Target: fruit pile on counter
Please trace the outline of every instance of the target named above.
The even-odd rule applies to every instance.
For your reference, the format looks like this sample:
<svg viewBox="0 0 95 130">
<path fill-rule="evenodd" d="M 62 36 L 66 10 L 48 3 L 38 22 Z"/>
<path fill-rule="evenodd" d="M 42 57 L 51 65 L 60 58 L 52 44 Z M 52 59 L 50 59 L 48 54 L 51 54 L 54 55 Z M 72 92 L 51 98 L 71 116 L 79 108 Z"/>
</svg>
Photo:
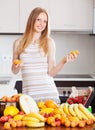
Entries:
<svg viewBox="0 0 95 130">
<path fill-rule="evenodd" d="M 87 125 L 91 125 L 95 122 L 95 118 L 93 114 L 90 112 L 88 110 L 83 104 L 79 103 L 72 104 L 64 103 L 60 104 L 60 105 L 54 102 L 53 100 L 49 99 L 45 101 L 41 101 L 35 102 L 35 100 L 31 97 L 29 95 L 21 94 L 16 94 L 18 95 L 14 95 L 10 98 L 5 96 L 0 99 L 7 104 L 6 105 L 3 111 L 3 113 L 1 117 L 0 118 L 0 123 L 3 123 L 4 129 L 7 129 L 19 127 L 44 127 L 45 125 L 49 125 L 52 127 L 60 126 L 71 127 L 78 127 L 82 128 L 86 126 Z M 19 103 L 19 108 L 15 105 L 13 104 Z"/>
</svg>

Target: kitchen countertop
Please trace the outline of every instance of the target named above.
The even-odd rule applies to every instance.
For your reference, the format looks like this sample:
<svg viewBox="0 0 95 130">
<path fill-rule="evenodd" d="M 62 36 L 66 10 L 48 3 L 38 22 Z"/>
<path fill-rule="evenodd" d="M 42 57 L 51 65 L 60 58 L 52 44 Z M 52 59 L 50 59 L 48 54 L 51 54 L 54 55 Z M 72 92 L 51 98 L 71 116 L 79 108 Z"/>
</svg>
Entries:
<svg viewBox="0 0 95 130">
<path fill-rule="evenodd" d="M 54 77 L 54 81 L 95 81 L 95 74 L 74 74 L 74 77 L 72 76 L 73 74 L 58 74 Z M 22 79 L 21 75 L 17 76 L 19 75 L 3 75 L 3 77 L 7 78 L 5 77 L 10 77 L 14 80 L 14 84 L 16 81 L 22 81 Z M 85 77 L 85 75 L 88 75 L 92 77 Z M 0 77 L 2 78 L 1 74 Z M 63 76 L 60 76 L 61 75 Z M 79 77 L 79 75 L 80 75 L 80 76 Z M 71 77 L 70 78 L 70 76 L 71 76 Z M 76 77 L 75 78 L 75 76 L 76 76 Z"/>
<path fill-rule="evenodd" d="M 62 74 L 59 74 L 54 77 L 54 81 L 95 81 L 95 74 L 90 74 L 92 75 L 88 74 L 87 73 L 87 77 L 85 76 L 86 74 L 73 74 L 75 75 L 71 74 L 64 74 L 66 75 Z"/>
<path fill-rule="evenodd" d="M 79 129 L 84 130 L 95 130 L 95 124 L 92 125 L 86 125 L 86 126 L 82 128 L 76 127 L 75 128 L 67 127 L 62 126 L 58 127 L 47 126 L 40 128 L 30 128 L 32 127 L 28 128 L 30 127 L 25 127 L 13 128 L 9 130 L 40 130 L 38 129 L 43 130 L 81 130 Z M 5 130 L 2 123 L 1 125 L 0 123 L 0 130 Z"/>
</svg>

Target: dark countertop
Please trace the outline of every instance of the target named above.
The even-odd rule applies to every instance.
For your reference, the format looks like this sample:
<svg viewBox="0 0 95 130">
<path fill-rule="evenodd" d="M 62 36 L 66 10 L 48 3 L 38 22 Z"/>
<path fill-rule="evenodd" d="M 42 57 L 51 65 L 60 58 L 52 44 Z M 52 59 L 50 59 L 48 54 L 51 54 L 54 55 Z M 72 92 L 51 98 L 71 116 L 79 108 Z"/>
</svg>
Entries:
<svg viewBox="0 0 95 130">
<path fill-rule="evenodd" d="M 95 130 L 95 123 L 92 125 L 86 125 L 85 127 L 81 128 L 77 127 L 73 128 L 69 127 L 68 128 L 63 126 L 57 127 L 47 126 L 40 128 L 33 128 L 25 127 L 13 128 L 9 130 L 40 130 L 38 129 L 43 130 L 81 130 L 79 129 L 84 130 Z M 3 124 L 0 124 L 0 130 L 6 130 L 3 128 Z"/>
</svg>

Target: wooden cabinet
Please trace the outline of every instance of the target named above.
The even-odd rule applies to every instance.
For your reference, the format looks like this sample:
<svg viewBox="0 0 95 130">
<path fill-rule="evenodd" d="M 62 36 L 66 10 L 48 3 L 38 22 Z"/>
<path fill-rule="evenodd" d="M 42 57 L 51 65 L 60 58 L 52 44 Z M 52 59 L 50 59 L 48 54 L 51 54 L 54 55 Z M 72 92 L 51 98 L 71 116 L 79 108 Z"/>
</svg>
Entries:
<svg viewBox="0 0 95 130">
<path fill-rule="evenodd" d="M 49 0 L 49 6 L 51 22 L 51 28 L 52 30 L 67 31 L 92 31 L 93 25 L 92 26 L 93 22 L 93 0 L 60 0 L 60 2 L 57 0 Z"/>
<path fill-rule="evenodd" d="M 19 0 L 0 0 L 0 33 L 18 33 L 19 31 Z"/>
<path fill-rule="evenodd" d="M 26 24 L 29 16 L 32 10 L 36 7 L 41 7 L 46 9 L 47 11 L 48 9 L 48 0 L 36 0 L 38 1 L 32 0 L 20 0 L 20 31 L 22 34 L 25 30 Z"/>
</svg>

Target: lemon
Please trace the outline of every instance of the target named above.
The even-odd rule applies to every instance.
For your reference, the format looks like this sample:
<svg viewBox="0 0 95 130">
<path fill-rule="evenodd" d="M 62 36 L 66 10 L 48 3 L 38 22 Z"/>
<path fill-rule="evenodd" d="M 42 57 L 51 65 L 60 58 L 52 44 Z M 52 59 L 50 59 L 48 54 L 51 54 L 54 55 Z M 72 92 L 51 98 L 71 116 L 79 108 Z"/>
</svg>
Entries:
<svg viewBox="0 0 95 130">
<path fill-rule="evenodd" d="M 24 115 L 16 115 L 12 118 L 15 120 L 22 120 L 23 116 Z"/>
<path fill-rule="evenodd" d="M 6 106 L 5 110 L 4 111 L 4 116 L 11 115 L 11 116 L 15 116 L 19 111 L 19 109 L 17 107 L 13 106 Z"/>
</svg>

